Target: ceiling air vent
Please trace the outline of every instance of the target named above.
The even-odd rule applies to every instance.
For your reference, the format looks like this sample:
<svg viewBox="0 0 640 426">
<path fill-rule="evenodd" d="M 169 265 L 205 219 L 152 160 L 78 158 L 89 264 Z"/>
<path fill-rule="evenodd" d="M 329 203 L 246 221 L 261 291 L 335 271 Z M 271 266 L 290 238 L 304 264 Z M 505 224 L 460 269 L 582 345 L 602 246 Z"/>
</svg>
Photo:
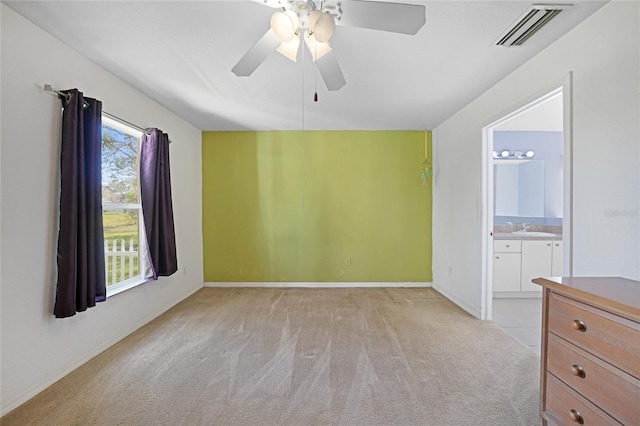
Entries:
<svg viewBox="0 0 640 426">
<path fill-rule="evenodd" d="M 563 10 L 571 6 L 570 4 L 534 4 L 520 17 L 515 21 L 513 25 L 502 34 L 496 43 L 496 45 L 508 47 L 520 46 Z"/>
</svg>

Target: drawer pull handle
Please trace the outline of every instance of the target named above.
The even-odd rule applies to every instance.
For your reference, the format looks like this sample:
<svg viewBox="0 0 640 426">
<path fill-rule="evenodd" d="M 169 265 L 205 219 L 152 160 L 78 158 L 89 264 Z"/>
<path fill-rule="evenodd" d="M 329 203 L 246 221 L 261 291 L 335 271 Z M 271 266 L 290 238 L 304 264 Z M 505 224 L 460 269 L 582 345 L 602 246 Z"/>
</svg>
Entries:
<svg viewBox="0 0 640 426">
<path fill-rule="evenodd" d="M 572 323 L 572 328 L 578 331 L 585 332 L 587 328 L 585 322 L 579 319 L 575 319 Z"/>
<path fill-rule="evenodd" d="M 582 416 L 579 411 L 575 410 L 576 409 L 571 409 L 570 412 L 570 419 L 574 422 L 578 423 L 579 424 L 584 424 L 584 420 Z"/>
<path fill-rule="evenodd" d="M 585 372 L 584 368 L 579 365 L 573 365 L 572 368 L 572 374 L 578 377 L 583 378 L 586 376 L 586 372 Z"/>
</svg>

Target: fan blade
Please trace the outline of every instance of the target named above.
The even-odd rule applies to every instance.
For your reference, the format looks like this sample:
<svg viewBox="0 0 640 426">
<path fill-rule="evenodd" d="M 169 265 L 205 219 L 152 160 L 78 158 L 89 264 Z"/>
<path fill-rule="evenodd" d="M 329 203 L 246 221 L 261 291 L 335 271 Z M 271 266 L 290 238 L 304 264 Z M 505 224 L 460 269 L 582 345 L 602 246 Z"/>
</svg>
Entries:
<svg viewBox="0 0 640 426">
<path fill-rule="evenodd" d="M 397 3 L 375 2 L 355 0 L 349 1 L 342 1 L 335 7 L 339 7 L 342 13 L 340 19 L 337 24 L 342 25 L 413 35 L 426 23 L 426 9 L 424 5 L 418 5 Z"/>
<path fill-rule="evenodd" d="M 344 86 L 346 82 L 333 51 L 330 51 L 316 61 L 317 66 L 326 86 L 329 91 L 334 91 L 338 90 Z"/>
<path fill-rule="evenodd" d="M 255 70 L 266 58 L 271 52 L 277 49 L 280 44 L 280 42 L 270 28 L 245 54 L 232 69 L 232 72 L 238 76 L 250 76 Z"/>
</svg>

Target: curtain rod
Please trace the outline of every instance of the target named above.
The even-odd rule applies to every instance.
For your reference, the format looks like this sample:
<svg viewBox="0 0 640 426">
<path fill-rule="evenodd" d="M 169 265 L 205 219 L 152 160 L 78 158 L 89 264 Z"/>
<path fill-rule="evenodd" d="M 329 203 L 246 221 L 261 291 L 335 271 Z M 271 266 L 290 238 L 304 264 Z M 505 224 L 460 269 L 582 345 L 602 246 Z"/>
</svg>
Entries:
<svg viewBox="0 0 640 426">
<path fill-rule="evenodd" d="M 147 134 L 148 135 L 150 134 L 147 130 L 141 127 L 120 118 L 116 116 L 105 111 L 102 111 L 102 114 L 112 119 L 120 122 Z M 44 84 L 43 90 L 46 92 L 50 92 L 55 94 L 64 98 L 69 102 L 71 95 L 67 94 L 55 89 L 49 84 Z M 173 141 L 169 140 L 169 144 Z"/>
<path fill-rule="evenodd" d="M 125 124 L 131 127 L 147 134 L 148 135 L 151 133 L 146 130 L 138 126 L 111 114 L 105 111 L 102 111 L 102 114 L 110 118 L 123 124 Z"/>
</svg>

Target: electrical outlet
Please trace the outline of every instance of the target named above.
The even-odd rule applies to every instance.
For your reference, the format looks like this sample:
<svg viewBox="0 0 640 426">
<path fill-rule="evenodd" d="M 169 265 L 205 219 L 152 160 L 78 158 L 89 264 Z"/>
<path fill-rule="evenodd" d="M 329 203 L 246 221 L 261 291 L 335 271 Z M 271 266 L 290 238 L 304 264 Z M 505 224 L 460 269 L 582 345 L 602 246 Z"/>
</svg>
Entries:
<svg viewBox="0 0 640 426">
<path fill-rule="evenodd" d="M 346 265 L 351 265 L 351 257 L 347 257 L 345 261 Z"/>
<path fill-rule="evenodd" d="M 187 275 L 187 268 L 188 267 L 184 266 L 182 268 L 182 273 L 183 275 Z"/>
</svg>

